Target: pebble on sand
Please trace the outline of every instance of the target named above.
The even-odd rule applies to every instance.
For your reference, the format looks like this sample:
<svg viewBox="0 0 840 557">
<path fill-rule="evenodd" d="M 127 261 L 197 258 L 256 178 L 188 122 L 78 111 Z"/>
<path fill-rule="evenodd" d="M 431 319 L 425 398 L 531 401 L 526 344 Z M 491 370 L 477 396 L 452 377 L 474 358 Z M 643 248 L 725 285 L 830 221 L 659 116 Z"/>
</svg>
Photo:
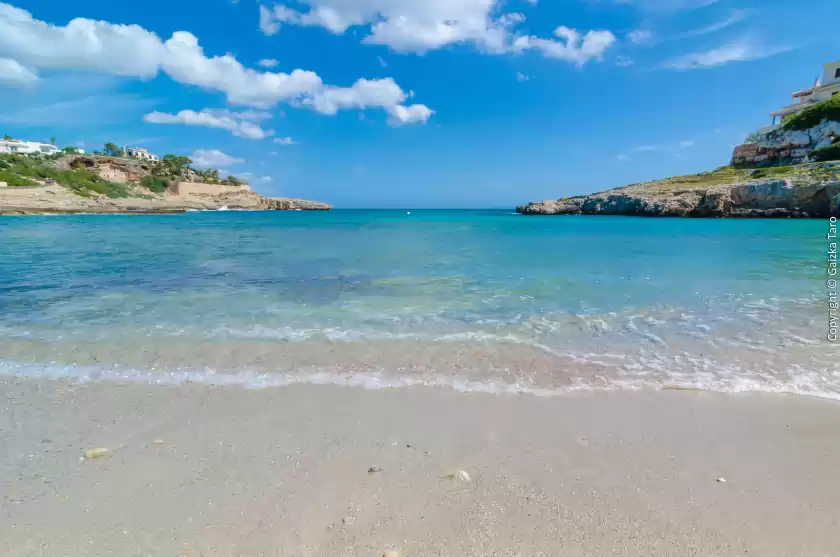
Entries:
<svg viewBox="0 0 840 557">
<path fill-rule="evenodd" d="M 375 473 L 382 472 L 382 468 L 381 468 L 377 466 L 374 466 L 370 468 L 369 467 L 368 472 L 369 474 L 373 474 Z"/>
<path fill-rule="evenodd" d="M 719 483 L 725 483 L 728 481 L 723 477 L 719 477 L 715 480 Z"/>
<path fill-rule="evenodd" d="M 383 553 L 382 557 L 401 557 L 401 555 L 398 551 L 392 550 L 388 550 Z"/>
<path fill-rule="evenodd" d="M 84 457 L 89 460 L 99 458 L 105 456 L 109 452 L 107 448 L 97 448 L 91 449 L 86 451 Z"/>
</svg>

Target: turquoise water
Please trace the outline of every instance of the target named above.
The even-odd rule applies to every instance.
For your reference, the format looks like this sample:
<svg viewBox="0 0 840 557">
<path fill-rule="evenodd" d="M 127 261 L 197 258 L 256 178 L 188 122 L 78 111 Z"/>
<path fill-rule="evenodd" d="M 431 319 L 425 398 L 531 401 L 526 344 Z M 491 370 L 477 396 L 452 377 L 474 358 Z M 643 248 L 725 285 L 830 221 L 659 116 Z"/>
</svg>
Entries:
<svg viewBox="0 0 840 557">
<path fill-rule="evenodd" d="M 840 348 L 827 340 L 826 221 L 649 219 L 613 217 L 522 217 L 506 211 L 375 211 L 346 211 L 327 213 L 286 212 L 266 213 L 219 212 L 161 216 L 76 216 L 3 218 L 0 228 L 0 372 L 14 375 L 174 383 L 192 381 L 260 387 L 302 382 L 358 385 L 372 388 L 424 384 L 476 391 L 551 394 L 583 389 L 696 387 L 710 390 L 791 392 L 840 398 Z"/>
</svg>

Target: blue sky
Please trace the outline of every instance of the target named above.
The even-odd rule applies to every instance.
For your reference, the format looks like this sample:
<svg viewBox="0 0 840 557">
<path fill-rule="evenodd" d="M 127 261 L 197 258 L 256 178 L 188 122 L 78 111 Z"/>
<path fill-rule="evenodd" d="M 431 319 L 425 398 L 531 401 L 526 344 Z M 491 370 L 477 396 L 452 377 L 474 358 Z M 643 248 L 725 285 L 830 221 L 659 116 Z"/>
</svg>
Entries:
<svg viewBox="0 0 840 557">
<path fill-rule="evenodd" d="M 825 62 L 840 58 L 840 35 L 828 22 L 840 22 L 840 2 L 815 0 L 804 11 L 795 2 L 771 0 L 272 0 L 147 0 L 138 3 L 92 0 L 82 3 L 22 0 L 9 4 L 0 2 L 0 133 L 37 141 L 55 136 L 60 144 L 99 148 L 105 141 L 142 146 L 155 152 L 183 154 L 246 177 L 261 193 L 330 201 L 340 207 L 511 207 L 518 203 L 590 192 L 669 175 L 696 172 L 727 164 L 732 148 L 750 131 L 770 123 L 769 112 L 789 103 L 792 90 L 809 86 Z"/>
</svg>

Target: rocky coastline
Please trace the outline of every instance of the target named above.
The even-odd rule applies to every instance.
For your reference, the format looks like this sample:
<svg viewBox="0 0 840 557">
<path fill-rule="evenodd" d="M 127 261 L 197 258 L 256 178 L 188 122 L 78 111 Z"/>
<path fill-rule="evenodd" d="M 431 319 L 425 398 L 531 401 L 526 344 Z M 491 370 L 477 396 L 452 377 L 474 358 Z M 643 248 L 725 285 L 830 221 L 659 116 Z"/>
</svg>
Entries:
<svg viewBox="0 0 840 557">
<path fill-rule="evenodd" d="M 228 185 L 202 183 L 200 178 L 189 173 L 172 182 L 164 191 L 154 192 L 142 185 L 142 179 L 150 174 L 147 165 L 137 161 L 106 157 L 69 157 L 56 161 L 55 166 L 60 169 L 82 168 L 122 188 L 119 197 L 88 191 L 78 191 L 52 180 L 41 180 L 33 186 L 9 186 L 0 182 L 0 215 L 107 214 L 169 214 L 193 211 L 234 210 L 259 211 L 328 211 L 334 207 L 326 203 L 292 198 L 266 197 L 251 190 L 247 184 Z"/>
<path fill-rule="evenodd" d="M 517 213 L 528 215 L 618 215 L 664 217 L 797 218 L 827 218 L 840 215 L 840 165 L 833 163 L 750 170 L 741 170 L 731 167 L 724 167 L 712 172 L 623 187 L 598 193 L 524 204 L 516 208 Z"/>
</svg>

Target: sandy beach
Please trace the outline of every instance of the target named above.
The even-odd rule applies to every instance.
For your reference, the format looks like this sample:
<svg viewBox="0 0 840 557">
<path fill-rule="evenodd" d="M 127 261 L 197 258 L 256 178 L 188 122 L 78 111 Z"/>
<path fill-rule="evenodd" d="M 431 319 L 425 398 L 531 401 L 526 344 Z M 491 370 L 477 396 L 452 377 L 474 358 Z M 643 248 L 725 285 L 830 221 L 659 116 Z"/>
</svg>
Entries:
<svg viewBox="0 0 840 557">
<path fill-rule="evenodd" d="M 2 510 L 0 552 L 8 556 L 241 556 L 377 556 L 392 548 L 405 556 L 584 555 L 658 556 L 693 555 L 829 556 L 840 548 L 840 404 L 803 397 L 753 394 L 730 395 L 684 391 L 583 393 L 554 397 L 470 394 L 420 387 L 376 391 L 334 386 L 298 386 L 257 390 L 196 385 L 165 386 L 104 382 L 80 384 L 7 378 L 1 380 L 3 404 L 0 419 Z M 86 449 L 108 448 L 106 457 L 83 460 Z"/>
</svg>

